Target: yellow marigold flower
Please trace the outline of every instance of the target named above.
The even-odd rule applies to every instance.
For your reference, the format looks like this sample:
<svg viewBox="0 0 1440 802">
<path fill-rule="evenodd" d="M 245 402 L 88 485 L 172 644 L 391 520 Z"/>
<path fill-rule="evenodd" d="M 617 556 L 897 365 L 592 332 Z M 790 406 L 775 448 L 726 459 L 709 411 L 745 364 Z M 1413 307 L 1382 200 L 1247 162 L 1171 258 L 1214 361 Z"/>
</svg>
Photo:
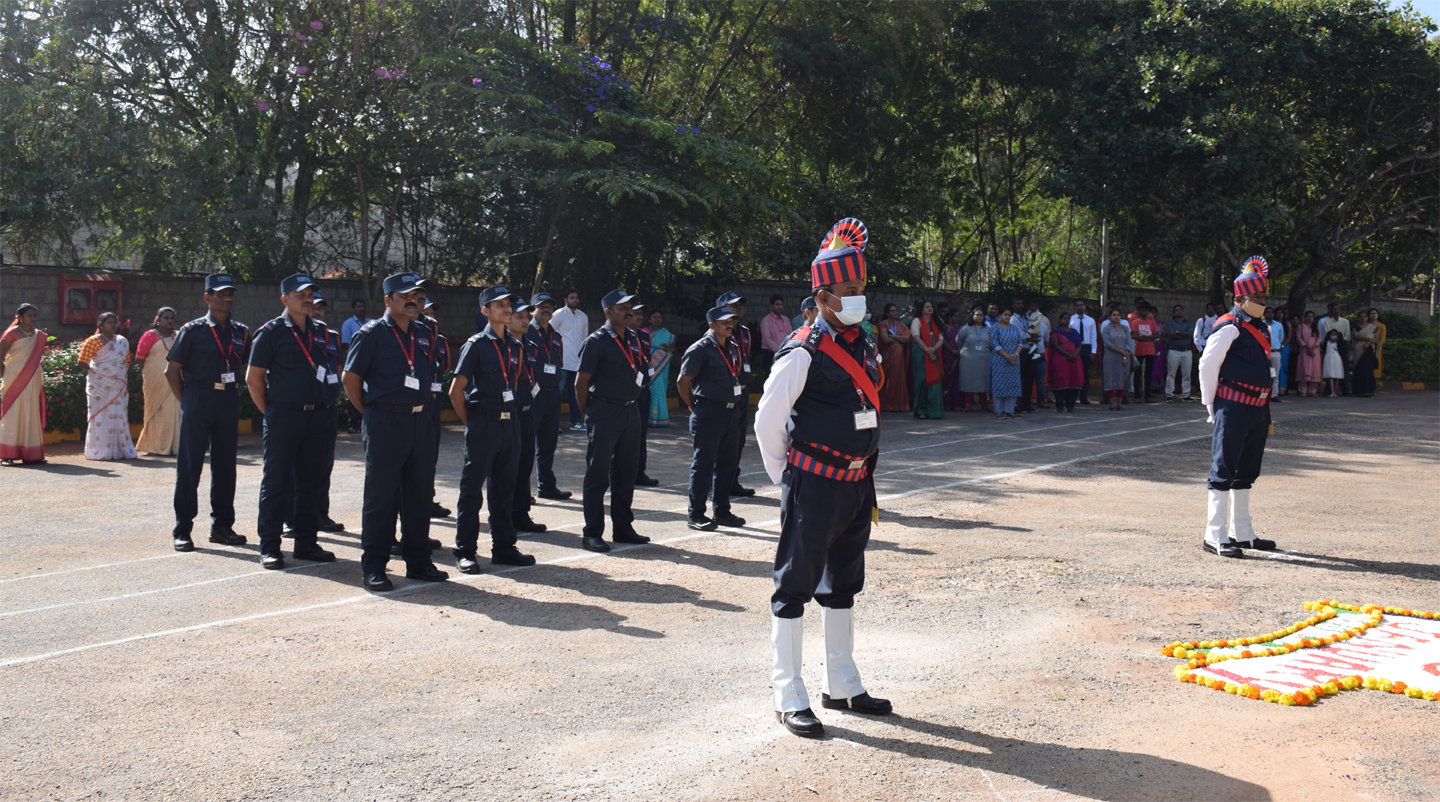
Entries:
<svg viewBox="0 0 1440 802">
<path fill-rule="evenodd" d="M 1188 651 L 1182 647 L 1174 649 L 1171 653 L 1171 656 L 1182 659 L 1185 659 L 1188 655 Z"/>
<path fill-rule="evenodd" d="M 1174 669 L 1174 674 L 1176 678 L 1183 681 L 1185 679 L 1188 672 L 1185 666 L 1176 666 Z"/>
<path fill-rule="evenodd" d="M 1239 686 L 1233 682 L 1226 682 L 1224 686 L 1224 690 L 1229 694 L 1235 694 L 1239 691 Z"/>
<path fill-rule="evenodd" d="M 1422 690 L 1418 688 L 1410 687 L 1405 690 L 1405 696 L 1412 698 L 1424 698 L 1424 694 Z"/>
<path fill-rule="evenodd" d="M 1332 680 L 1322 686 L 1326 695 L 1335 695 L 1341 690 L 1341 686 Z"/>
<path fill-rule="evenodd" d="M 1279 695 L 1278 703 L 1284 706 L 1293 706 L 1295 703 L 1295 699 L 1293 695 L 1289 693 Z"/>
</svg>

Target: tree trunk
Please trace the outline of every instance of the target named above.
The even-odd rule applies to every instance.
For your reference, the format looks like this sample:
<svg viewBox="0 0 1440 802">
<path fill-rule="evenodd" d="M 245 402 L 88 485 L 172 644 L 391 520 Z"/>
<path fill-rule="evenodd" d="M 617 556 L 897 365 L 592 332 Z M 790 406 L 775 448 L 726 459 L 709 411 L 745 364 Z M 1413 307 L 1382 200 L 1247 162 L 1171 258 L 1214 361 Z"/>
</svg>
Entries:
<svg viewBox="0 0 1440 802">
<path fill-rule="evenodd" d="M 1309 252 L 1306 267 L 1297 277 L 1289 293 L 1287 300 L 1287 313 L 1292 317 L 1297 314 L 1302 315 L 1308 301 L 1309 290 L 1313 282 L 1327 268 L 1327 261 L 1323 254 L 1313 250 Z"/>
<path fill-rule="evenodd" d="M 565 0 L 563 11 L 562 42 L 568 46 L 573 46 L 575 41 L 577 6 L 578 0 Z"/>
<path fill-rule="evenodd" d="M 362 282 L 363 296 L 373 303 L 376 299 L 370 255 L 369 218 L 369 203 L 364 178 L 364 165 L 358 159 L 356 163 L 357 183 L 357 190 L 359 198 L 359 241 L 357 250 Z"/>
<path fill-rule="evenodd" d="M 298 272 L 301 253 L 304 245 L 309 206 L 312 196 L 316 165 L 308 150 L 301 158 L 297 168 L 297 173 L 293 188 L 292 205 L 292 215 L 280 261 L 282 272 L 287 275 Z"/>
<path fill-rule="evenodd" d="M 556 197 L 546 241 L 540 257 L 538 266 L 531 291 L 532 295 L 541 291 L 551 277 L 550 262 L 550 254 L 558 233 L 559 224 L 564 212 L 566 199 L 566 192 L 562 189 Z"/>
</svg>

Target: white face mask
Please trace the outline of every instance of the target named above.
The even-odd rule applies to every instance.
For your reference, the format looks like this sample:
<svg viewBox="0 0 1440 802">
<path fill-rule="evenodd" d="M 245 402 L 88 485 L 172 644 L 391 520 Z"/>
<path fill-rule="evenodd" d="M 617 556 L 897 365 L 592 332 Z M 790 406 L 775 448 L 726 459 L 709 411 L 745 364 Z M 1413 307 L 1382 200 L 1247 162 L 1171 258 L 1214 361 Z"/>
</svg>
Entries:
<svg viewBox="0 0 1440 802">
<path fill-rule="evenodd" d="M 851 326 L 860 322 L 864 319 L 867 309 L 867 301 L 864 295 L 855 296 L 838 297 L 842 305 L 841 309 L 837 312 L 832 309 L 840 324 L 846 326 Z"/>
</svg>

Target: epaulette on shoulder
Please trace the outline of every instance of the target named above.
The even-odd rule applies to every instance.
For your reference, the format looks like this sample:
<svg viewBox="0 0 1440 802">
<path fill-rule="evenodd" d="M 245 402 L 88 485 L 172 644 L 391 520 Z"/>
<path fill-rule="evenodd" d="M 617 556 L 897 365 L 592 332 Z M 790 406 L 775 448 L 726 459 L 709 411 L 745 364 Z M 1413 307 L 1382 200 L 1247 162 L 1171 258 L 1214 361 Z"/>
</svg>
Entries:
<svg viewBox="0 0 1440 802">
<path fill-rule="evenodd" d="M 807 325 L 793 332 L 788 342 L 782 347 L 781 352 L 792 350 L 798 347 L 806 350 L 813 355 L 819 350 L 821 338 L 825 335 L 823 328 L 817 325 Z"/>
<path fill-rule="evenodd" d="M 273 330 L 276 321 L 273 319 L 269 321 L 262 325 L 261 329 L 267 331 Z"/>
</svg>

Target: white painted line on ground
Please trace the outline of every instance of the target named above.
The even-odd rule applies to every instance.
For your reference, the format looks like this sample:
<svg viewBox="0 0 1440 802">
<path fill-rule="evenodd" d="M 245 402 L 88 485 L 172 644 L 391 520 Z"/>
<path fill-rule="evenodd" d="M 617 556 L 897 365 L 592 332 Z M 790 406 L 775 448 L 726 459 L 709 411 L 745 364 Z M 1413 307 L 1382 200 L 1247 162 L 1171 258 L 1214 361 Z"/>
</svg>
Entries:
<svg viewBox="0 0 1440 802">
<path fill-rule="evenodd" d="M 68 569 L 0 580 L 0 584 L 58 576 L 71 573 L 123 566 L 146 561 L 171 558 L 181 556 L 180 553 L 169 554 L 147 557 L 92 566 Z"/>
</svg>

